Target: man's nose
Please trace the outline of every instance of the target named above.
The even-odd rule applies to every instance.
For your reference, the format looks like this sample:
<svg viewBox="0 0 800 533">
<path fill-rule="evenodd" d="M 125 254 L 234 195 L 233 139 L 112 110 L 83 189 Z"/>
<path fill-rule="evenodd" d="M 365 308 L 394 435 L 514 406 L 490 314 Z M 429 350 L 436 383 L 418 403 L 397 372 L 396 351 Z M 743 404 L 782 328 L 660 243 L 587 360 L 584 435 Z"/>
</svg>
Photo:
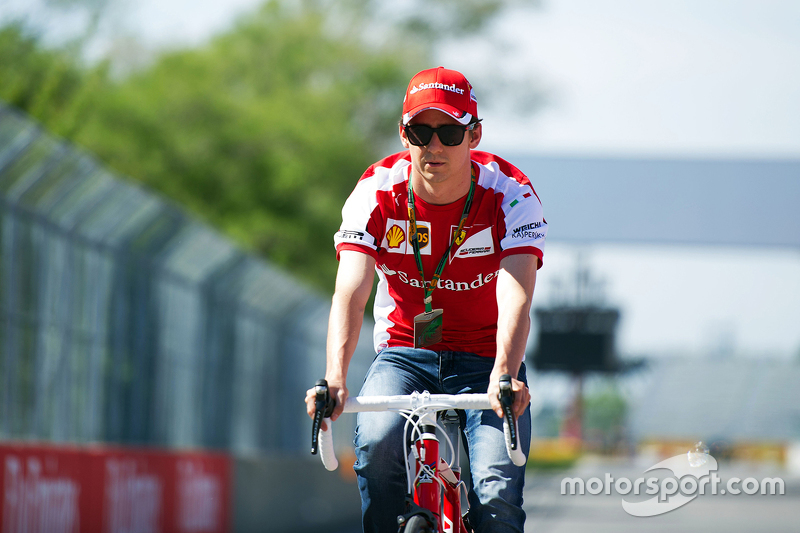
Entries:
<svg viewBox="0 0 800 533">
<path fill-rule="evenodd" d="M 441 152 L 445 146 L 441 142 L 438 136 L 438 132 L 434 132 L 432 136 L 431 140 L 427 147 L 428 151 L 435 152 Z"/>
</svg>

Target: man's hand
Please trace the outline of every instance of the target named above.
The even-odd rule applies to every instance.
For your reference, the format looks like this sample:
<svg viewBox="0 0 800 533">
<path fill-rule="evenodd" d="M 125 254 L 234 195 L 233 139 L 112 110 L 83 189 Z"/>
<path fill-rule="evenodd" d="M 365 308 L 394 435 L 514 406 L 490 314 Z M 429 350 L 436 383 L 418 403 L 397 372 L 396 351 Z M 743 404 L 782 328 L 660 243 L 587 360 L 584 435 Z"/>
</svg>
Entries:
<svg viewBox="0 0 800 533">
<path fill-rule="evenodd" d="M 338 384 L 328 380 L 328 387 L 331 398 L 335 400 L 335 405 L 333 413 L 330 418 L 333 422 L 343 413 L 344 406 L 349 394 L 347 387 L 343 384 Z M 316 389 L 313 387 L 307 391 L 306 399 L 307 413 L 313 420 L 315 412 Z M 321 427 L 323 431 L 327 430 L 327 424 L 323 421 Z"/>
<path fill-rule="evenodd" d="M 512 390 L 514 394 L 514 400 L 512 408 L 516 418 L 519 418 L 524 412 L 530 402 L 531 396 L 528 388 L 525 383 L 516 379 L 512 378 Z M 499 382 L 500 374 L 493 373 L 490 377 L 489 385 L 487 390 L 492 409 L 500 418 L 504 417 L 502 407 L 499 398 Z"/>
</svg>

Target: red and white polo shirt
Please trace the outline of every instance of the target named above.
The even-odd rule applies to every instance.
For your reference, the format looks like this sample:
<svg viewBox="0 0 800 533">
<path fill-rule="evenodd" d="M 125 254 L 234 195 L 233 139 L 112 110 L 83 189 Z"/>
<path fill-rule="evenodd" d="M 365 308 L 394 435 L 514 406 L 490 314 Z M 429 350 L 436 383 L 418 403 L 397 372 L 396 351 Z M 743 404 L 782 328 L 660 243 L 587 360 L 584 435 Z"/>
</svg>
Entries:
<svg viewBox="0 0 800 533">
<path fill-rule="evenodd" d="M 547 227 L 540 201 L 526 176 L 505 160 L 486 152 L 472 151 L 471 157 L 478 180 L 471 209 L 465 224 L 466 238 L 460 246 L 454 246 L 433 295 L 433 308 L 443 308 L 443 342 L 428 349 L 463 351 L 489 357 L 495 357 L 498 314 L 495 287 L 501 258 L 513 254 L 532 254 L 537 256 L 541 267 Z M 409 176 L 411 170 L 410 153 L 405 151 L 386 158 L 368 168 L 344 205 L 342 225 L 334 238 L 337 254 L 343 250 L 354 250 L 368 254 L 376 259 L 376 269 L 379 279 L 374 310 L 375 321 L 374 342 L 376 352 L 388 346 L 413 346 L 413 319 L 424 310 L 424 292 L 411 245 L 408 240 L 409 225 L 407 205 Z M 429 282 L 459 223 L 466 198 L 447 205 L 429 205 L 416 195 L 415 200 L 417 224 L 421 239 L 421 253 L 426 282 Z"/>
</svg>

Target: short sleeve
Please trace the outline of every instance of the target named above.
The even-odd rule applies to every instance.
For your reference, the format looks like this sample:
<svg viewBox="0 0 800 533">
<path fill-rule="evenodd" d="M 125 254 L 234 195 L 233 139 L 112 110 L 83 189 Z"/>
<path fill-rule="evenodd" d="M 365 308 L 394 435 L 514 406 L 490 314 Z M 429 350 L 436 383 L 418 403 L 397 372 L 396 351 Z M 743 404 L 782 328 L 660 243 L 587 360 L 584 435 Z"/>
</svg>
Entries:
<svg viewBox="0 0 800 533">
<path fill-rule="evenodd" d="M 499 226 L 505 228 L 505 233 L 500 237 L 501 257 L 516 254 L 533 254 L 539 258 L 539 268 L 541 268 L 543 261 L 544 246 L 547 232 L 547 224 L 544 218 L 541 202 L 532 188 L 526 183 L 512 189 L 514 193 L 503 198 L 501 210 L 502 222 Z"/>
<path fill-rule="evenodd" d="M 378 224 L 374 219 L 378 212 L 377 205 L 376 192 L 373 179 L 361 179 L 345 203 L 342 210 L 342 224 L 334 236 L 334 244 L 336 249 L 337 257 L 342 250 L 357 250 L 377 258 L 377 246 L 379 241 L 376 236 Z"/>
</svg>

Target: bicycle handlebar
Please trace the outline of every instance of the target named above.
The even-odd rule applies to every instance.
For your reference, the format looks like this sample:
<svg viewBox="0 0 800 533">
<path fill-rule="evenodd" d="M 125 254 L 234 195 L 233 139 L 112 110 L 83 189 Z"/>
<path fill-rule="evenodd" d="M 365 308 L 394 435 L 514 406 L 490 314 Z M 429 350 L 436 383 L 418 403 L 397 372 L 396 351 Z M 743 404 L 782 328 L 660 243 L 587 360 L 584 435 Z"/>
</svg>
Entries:
<svg viewBox="0 0 800 533">
<path fill-rule="evenodd" d="M 347 399 L 343 413 L 396 410 L 412 410 L 422 407 L 429 407 L 437 410 L 460 409 L 492 409 L 488 394 L 461 394 L 457 395 L 418 393 L 408 395 L 352 397 Z M 312 431 L 312 454 L 316 454 L 318 448 L 325 468 L 330 471 L 336 470 L 338 465 L 333 446 L 332 427 L 329 418 L 333 408 L 333 401 L 327 394 L 327 382 L 324 383 L 324 392 L 321 396 L 322 380 L 316 383 L 317 395 L 316 408 Z M 500 398 L 504 413 L 504 432 L 507 452 L 515 466 L 522 466 L 527 462 L 520 445 L 515 416 L 511 407 L 513 403 L 513 394 L 510 375 L 503 375 L 500 380 Z M 320 432 L 320 424 L 324 414 L 327 430 Z M 325 398 L 330 400 L 330 404 L 325 403 Z"/>
</svg>

